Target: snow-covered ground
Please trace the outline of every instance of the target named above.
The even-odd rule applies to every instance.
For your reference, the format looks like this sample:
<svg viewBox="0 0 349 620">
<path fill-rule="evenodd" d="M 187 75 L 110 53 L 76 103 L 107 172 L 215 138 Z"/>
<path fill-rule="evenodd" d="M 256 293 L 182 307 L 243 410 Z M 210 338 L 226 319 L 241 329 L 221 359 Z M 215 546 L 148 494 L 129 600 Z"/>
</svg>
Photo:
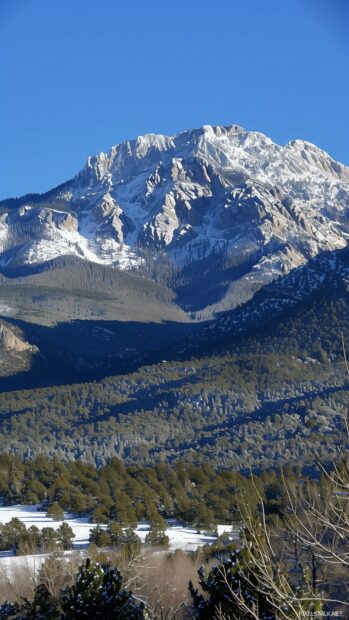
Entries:
<svg viewBox="0 0 349 620">
<path fill-rule="evenodd" d="M 14 556 L 9 552 L 0 552 L 0 579 L 5 578 L 11 580 L 15 580 L 19 573 L 20 572 L 25 571 L 29 578 L 33 578 L 39 571 L 42 565 L 49 554 L 24 555 L 20 556 Z"/>
<path fill-rule="evenodd" d="M 14 506 L 4 506 L 0 507 L 0 524 L 8 523 L 13 518 L 18 518 L 24 523 L 27 529 L 33 525 L 41 529 L 45 527 L 51 527 L 55 529 L 59 528 L 62 522 L 53 520 L 46 516 L 46 512 L 41 510 L 37 505 L 16 505 Z M 89 522 L 87 517 L 75 518 L 68 514 L 65 514 L 65 520 L 72 529 L 75 535 L 73 540 L 74 546 L 80 548 L 88 545 L 89 540 L 90 530 L 97 525 Z"/>
<path fill-rule="evenodd" d="M 166 531 L 167 536 L 169 537 L 170 545 L 170 549 L 195 550 L 199 547 L 204 545 L 213 543 L 216 539 L 215 537 L 202 534 L 193 528 L 177 525 L 173 522 L 168 524 L 169 526 Z M 135 530 L 136 534 L 138 535 L 143 543 L 149 530 L 149 524 L 141 523 Z"/>
<path fill-rule="evenodd" d="M 0 506 L 0 524 L 8 523 L 12 518 L 18 518 L 24 523 L 27 529 L 33 525 L 41 529 L 45 527 L 59 528 L 62 522 L 52 520 L 37 505 L 16 505 L 14 506 Z M 175 521 L 169 521 L 166 533 L 170 540 L 170 549 L 194 550 L 203 545 L 213 543 L 217 537 L 202 534 L 193 528 L 178 525 Z M 36 573 L 39 569 L 46 556 L 42 554 L 27 556 L 14 557 L 10 552 L 0 552 L 0 574 L 9 574 L 17 568 L 28 568 L 31 574 Z M 90 531 L 97 524 L 89 522 L 87 517 L 74 517 L 66 512 L 65 521 L 72 529 L 75 535 L 72 546 L 76 550 L 88 548 Z M 141 522 L 135 531 L 143 543 L 149 530 L 149 524 Z"/>
<path fill-rule="evenodd" d="M 39 506 L 33 505 L 17 505 L 13 506 L 4 506 L 0 507 L 0 524 L 8 523 L 12 518 L 18 518 L 24 523 L 27 529 L 33 525 L 41 529 L 45 527 L 59 528 L 62 522 L 53 520 L 42 511 Z M 195 549 L 199 546 L 211 543 L 215 540 L 215 537 L 199 533 L 193 528 L 178 525 L 175 521 L 169 521 L 166 532 L 170 540 L 170 547 L 174 549 L 180 548 L 184 550 Z M 65 521 L 73 530 L 75 537 L 72 544 L 76 548 L 83 548 L 88 546 L 90 530 L 98 524 L 89 522 L 88 517 L 74 517 L 65 512 Z M 149 530 L 149 524 L 145 523 L 140 523 L 135 531 L 143 543 Z"/>
</svg>

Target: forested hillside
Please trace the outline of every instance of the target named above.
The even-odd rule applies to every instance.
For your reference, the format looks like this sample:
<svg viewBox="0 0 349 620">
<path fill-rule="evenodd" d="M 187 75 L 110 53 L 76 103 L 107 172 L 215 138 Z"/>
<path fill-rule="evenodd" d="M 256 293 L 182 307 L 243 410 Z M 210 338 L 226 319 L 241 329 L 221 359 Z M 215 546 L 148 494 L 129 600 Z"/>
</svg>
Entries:
<svg viewBox="0 0 349 620">
<path fill-rule="evenodd" d="M 247 336 L 227 338 L 215 346 L 202 344 L 196 355 L 172 347 L 168 350 L 169 356 L 158 363 L 140 367 L 135 372 L 107 378 L 102 381 L 23 391 L 5 392 L 0 395 L 1 427 L 0 448 L 26 458 L 41 453 L 63 459 L 75 458 L 101 465 L 114 455 L 128 463 L 140 462 L 150 464 L 163 460 L 174 461 L 179 457 L 197 463 L 206 458 L 219 465 L 227 465 L 240 469 L 276 466 L 284 462 L 296 463 L 312 461 L 314 452 L 325 460 L 331 459 L 342 433 L 342 415 L 349 403 L 349 393 L 343 360 L 341 332 L 348 343 L 348 293 L 343 282 L 315 293 L 307 304 Z"/>
</svg>

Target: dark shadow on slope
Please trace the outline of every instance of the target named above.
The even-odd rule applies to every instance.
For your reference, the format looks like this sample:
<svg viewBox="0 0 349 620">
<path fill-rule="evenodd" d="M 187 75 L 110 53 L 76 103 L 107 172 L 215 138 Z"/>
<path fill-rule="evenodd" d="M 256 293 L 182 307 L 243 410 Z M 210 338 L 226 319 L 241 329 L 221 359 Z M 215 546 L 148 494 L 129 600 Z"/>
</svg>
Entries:
<svg viewBox="0 0 349 620">
<path fill-rule="evenodd" d="M 177 302 L 184 310 L 189 312 L 204 311 L 206 307 L 217 303 L 223 300 L 233 282 L 241 278 L 249 272 L 262 255 L 261 251 L 256 251 L 248 253 L 241 253 L 237 255 L 227 254 L 223 251 L 218 251 L 210 254 L 209 257 L 189 263 L 183 267 L 176 280 L 172 285 L 177 295 Z M 249 298 L 249 286 L 246 282 L 246 298 Z"/>
<path fill-rule="evenodd" d="M 281 326 L 291 317 L 304 312 L 312 305 L 317 306 L 323 298 L 333 301 L 337 295 L 343 298 L 343 304 L 348 305 L 348 295 L 342 273 L 343 268 L 349 270 L 349 251 L 345 249 L 333 252 L 325 252 L 311 261 L 306 265 L 293 270 L 289 275 L 267 286 L 256 294 L 252 300 L 232 312 L 224 313 L 215 321 L 194 324 L 169 321 L 161 323 L 149 322 L 95 321 L 79 320 L 68 323 L 61 323 L 54 327 L 47 327 L 6 318 L 8 322 L 18 325 L 23 331 L 27 341 L 38 346 L 41 355 L 35 355 L 31 371 L 0 379 L 0 391 L 96 380 L 108 376 L 131 372 L 143 365 L 155 363 L 162 359 L 180 360 L 214 354 L 219 355 L 229 348 L 238 347 L 249 337 L 278 336 Z M 309 272 L 311 267 L 313 276 L 327 271 L 324 281 L 320 278 L 316 289 L 300 292 L 303 275 Z M 275 300 L 291 299 L 291 303 L 277 307 L 273 305 Z M 231 321 L 223 332 L 219 328 L 226 317 Z M 336 261 L 336 268 L 327 269 L 326 261 Z"/>
<path fill-rule="evenodd" d="M 265 332 L 270 334 L 277 332 L 279 321 L 293 316 L 302 309 L 303 311 L 318 299 L 326 298 L 331 299 L 339 294 L 349 299 L 348 290 L 345 273 L 349 273 L 349 248 L 340 250 L 324 252 L 312 259 L 306 264 L 294 269 L 286 276 L 280 278 L 268 284 L 254 294 L 251 300 L 238 306 L 235 310 L 223 312 L 215 319 L 209 322 L 207 329 L 207 323 L 200 325 L 200 329 L 184 338 L 182 342 L 175 345 L 179 357 L 209 353 L 214 350 L 223 349 L 234 344 L 239 343 L 248 336 L 254 335 Z M 337 266 L 332 266 L 333 260 Z"/>
<path fill-rule="evenodd" d="M 26 340 L 39 348 L 40 353 L 34 356 L 30 371 L 21 372 L 13 376 L 0 378 L 0 391 L 6 391 L 103 379 L 105 376 L 131 372 L 146 363 L 153 363 L 162 359 L 165 351 L 175 342 L 183 338 L 198 328 L 196 324 L 171 322 L 155 323 L 127 322 L 117 321 L 74 321 L 67 323 L 61 323 L 53 327 L 42 326 L 6 317 L 7 322 L 20 327 Z"/>
</svg>

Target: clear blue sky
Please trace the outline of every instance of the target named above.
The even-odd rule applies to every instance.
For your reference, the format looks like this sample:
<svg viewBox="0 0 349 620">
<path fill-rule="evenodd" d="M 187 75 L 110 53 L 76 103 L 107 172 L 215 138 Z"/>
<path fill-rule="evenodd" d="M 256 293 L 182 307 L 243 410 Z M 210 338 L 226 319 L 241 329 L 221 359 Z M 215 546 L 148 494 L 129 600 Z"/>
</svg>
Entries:
<svg viewBox="0 0 349 620">
<path fill-rule="evenodd" d="M 279 144 L 295 138 L 306 139 L 325 149 L 335 158 L 349 164 L 349 42 L 349 0 L 144 0 L 0 0 L 0 197 L 20 195 L 27 192 L 44 191 L 73 176 L 82 166 L 87 156 L 109 149 L 111 145 L 147 132 L 171 133 L 205 124 L 239 124 L 246 128 L 264 132 Z"/>
</svg>

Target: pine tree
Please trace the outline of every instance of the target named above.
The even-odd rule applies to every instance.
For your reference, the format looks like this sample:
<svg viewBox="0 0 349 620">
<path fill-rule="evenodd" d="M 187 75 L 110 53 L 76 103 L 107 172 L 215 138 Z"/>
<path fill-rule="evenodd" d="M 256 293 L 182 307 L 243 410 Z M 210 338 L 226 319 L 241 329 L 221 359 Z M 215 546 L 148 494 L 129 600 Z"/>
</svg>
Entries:
<svg viewBox="0 0 349 620">
<path fill-rule="evenodd" d="M 68 550 L 71 549 L 72 545 L 72 540 L 75 536 L 75 535 L 71 527 L 65 522 L 63 522 L 59 528 L 57 530 L 58 540 L 61 544 L 64 550 Z"/>
<path fill-rule="evenodd" d="M 64 519 L 64 515 L 63 510 L 58 502 L 54 502 L 48 507 L 47 512 L 47 516 L 51 518 L 55 521 L 61 521 Z"/>
<path fill-rule="evenodd" d="M 266 598 L 257 591 L 257 583 L 255 575 L 246 561 L 245 550 L 233 554 L 219 566 L 213 566 L 208 576 L 206 578 L 204 567 L 200 568 L 198 572 L 200 585 L 203 592 L 207 593 L 206 597 L 199 593 L 190 581 L 189 590 L 193 598 L 194 606 L 198 611 L 198 620 L 210 620 L 215 617 L 218 611 L 225 617 L 244 618 L 237 600 L 241 597 L 244 602 L 253 612 L 257 613 L 260 620 L 276 620 L 275 611 Z"/>
<path fill-rule="evenodd" d="M 61 615 L 59 609 L 59 604 L 50 593 L 45 585 L 41 584 L 35 588 L 34 597 L 32 601 L 24 600 L 22 604 L 16 604 L 12 605 L 6 602 L 0 608 L 0 620 L 14 619 L 21 620 L 61 620 Z"/>
<path fill-rule="evenodd" d="M 17 518 L 12 518 L 9 522 L 5 524 L 0 526 L 0 548 L 4 550 L 11 549 L 16 553 L 20 545 L 23 541 L 26 535 L 26 528 L 24 524 Z"/>
<path fill-rule="evenodd" d="M 140 554 L 141 546 L 141 541 L 138 535 L 130 528 L 124 530 L 122 535 L 119 539 L 119 544 L 123 553 L 124 557 L 129 559 L 134 558 Z"/>
<path fill-rule="evenodd" d="M 91 515 L 91 520 L 93 523 L 102 524 L 106 523 L 106 522 L 108 518 L 107 512 L 104 507 L 103 509 L 100 505 L 98 507 L 94 509 Z"/>
<path fill-rule="evenodd" d="M 274 583 L 269 583 L 265 578 L 265 568 L 271 566 L 271 561 L 264 557 L 266 564 L 259 565 L 255 560 L 253 547 L 246 543 L 242 549 L 233 553 L 218 566 L 213 566 L 207 577 L 203 566 L 199 570 L 199 583 L 205 596 L 198 591 L 190 581 L 189 588 L 197 613 L 197 620 L 210 620 L 216 617 L 243 619 L 257 617 L 261 620 L 275 620 L 280 617 L 279 610 L 283 610 L 282 617 L 293 619 L 309 615 L 315 615 L 322 610 L 321 601 L 316 600 L 310 587 L 305 584 L 303 588 L 293 587 L 289 581 L 289 575 L 275 571 L 274 578 Z M 282 596 L 277 596 L 280 591 Z"/>
<path fill-rule="evenodd" d="M 119 523 L 114 521 L 111 521 L 108 525 L 108 534 L 110 535 L 111 543 L 111 544 L 116 546 L 119 545 L 121 540 L 123 536 L 123 531 Z"/>
<path fill-rule="evenodd" d="M 88 618 L 96 620 L 132 620 L 145 620 L 143 605 L 136 602 L 131 593 L 122 588 L 122 578 L 118 570 L 107 566 L 102 566 L 87 559 L 85 564 L 79 568 L 76 585 L 68 589 L 62 599 L 62 605 L 63 611 L 62 620 L 82 620 Z"/>
<path fill-rule="evenodd" d="M 169 538 L 166 533 L 165 529 L 164 529 L 156 523 L 152 523 L 150 529 L 145 538 L 145 542 L 150 545 L 155 546 L 159 546 L 167 548 L 169 545 Z"/>
<path fill-rule="evenodd" d="M 58 535 L 55 529 L 50 527 L 46 527 L 41 530 L 41 540 L 44 552 L 53 551 L 57 549 L 57 545 Z"/>
<path fill-rule="evenodd" d="M 5 602 L 0 608 L 0 620 L 116 620 L 146 620 L 143 603 L 139 604 L 129 591 L 122 588 L 122 578 L 118 570 L 107 566 L 102 566 L 87 559 L 85 564 L 79 568 L 75 585 L 64 590 L 60 601 L 54 598 L 43 584 L 37 586 L 32 600 L 23 599 L 21 603 L 12 604 Z"/>
<path fill-rule="evenodd" d="M 109 532 L 104 529 L 99 525 L 96 526 L 96 527 L 90 530 L 90 535 L 89 539 L 91 543 L 93 543 L 98 547 L 107 547 L 111 545 L 112 543 L 111 537 L 109 533 Z"/>
<path fill-rule="evenodd" d="M 18 604 L 12 604 L 7 601 L 4 601 L 6 602 L 2 604 L 0 608 L 0 620 L 6 620 L 10 618 L 15 618 L 19 610 L 19 608 Z"/>
</svg>

